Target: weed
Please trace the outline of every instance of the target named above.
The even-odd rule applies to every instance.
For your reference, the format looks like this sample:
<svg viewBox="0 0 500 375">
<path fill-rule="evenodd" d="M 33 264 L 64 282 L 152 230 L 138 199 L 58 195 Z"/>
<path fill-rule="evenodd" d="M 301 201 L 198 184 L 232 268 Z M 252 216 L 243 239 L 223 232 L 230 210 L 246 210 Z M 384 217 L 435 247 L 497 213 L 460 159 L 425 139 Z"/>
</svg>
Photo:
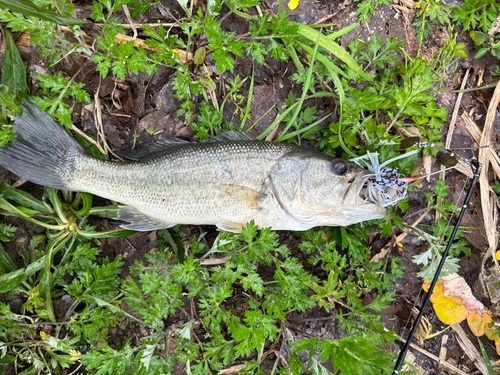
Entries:
<svg viewBox="0 0 500 375">
<path fill-rule="evenodd" d="M 459 260 L 458 255 L 462 252 L 470 257 L 471 253 L 466 241 L 458 241 L 462 234 L 462 230 L 459 229 L 454 239 L 449 239 L 453 228 L 447 225 L 448 217 L 450 213 L 458 213 L 461 209 L 447 200 L 448 192 L 448 188 L 443 180 L 439 180 L 436 184 L 435 189 L 436 199 L 430 194 L 426 192 L 426 197 L 429 202 L 431 207 L 443 215 L 432 228 L 432 234 L 419 230 L 415 234 L 422 239 L 428 242 L 429 246 L 428 250 L 412 258 L 413 262 L 422 266 L 422 270 L 417 275 L 424 279 L 432 279 L 434 274 L 441 259 L 441 255 L 446 245 L 450 240 L 455 240 L 451 246 L 449 254 L 445 261 L 443 269 L 441 272 L 441 278 L 449 274 L 458 272 L 459 268 L 458 264 Z M 442 200 L 443 204 L 436 204 Z"/>
<path fill-rule="evenodd" d="M 386 5 L 390 5 L 392 1 L 388 0 L 371 0 L 365 1 L 355 0 L 355 2 L 359 3 L 358 6 L 357 14 L 361 23 L 370 22 L 371 15 L 375 14 L 375 9 L 376 3 Z"/>
<path fill-rule="evenodd" d="M 426 39 L 432 31 L 435 25 L 440 24 L 448 27 L 453 24 L 457 24 L 462 25 L 464 31 L 470 31 L 470 35 L 476 45 L 479 49 L 474 58 L 480 58 L 489 52 L 496 57 L 500 57 L 500 43 L 496 37 L 488 34 L 492 26 L 493 22 L 497 21 L 500 13 L 500 6 L 495 0 L 466 0 L 463 5 L 457 6 L 447 4 L 434 0 L 420 0 L 415 7 L 422 9 L 420 13 L 412 25 L 415 27 L 415 34 L 417 38 Z"/>
<path fill-rule="evenodd" d="M 500 4 L 493 0 L 465 0 L 463 5 L 458 7 L 453 13 L 451 17 L 454 22 L 463 23 L 463 30 L 466 31 L 474 29 L 478 26 L 481 28 L 484 33 L 487 33 L 490 29 L 493 22 L 497 21 L 497 18 L 500 11 Z"/>
<path fill-rule="evenodd" d="M 377 77 L 376 84 L 360 89 L 345 84 L 346 94 L 346 105 L 342 110 L 341 122 L 332 123 L 320 143 L 321 147 L 342 147 L 342 142 L 351 147 L 362 147 L 370 151 L 385 146 L 399 144 L 398 138 L 387 131 L 393 127 L 403 127 L 410 131 L 410 127 L 415 127 L 421 135 L 433 142 L 439 142 L 441 135 L 441 128 L 448 115 L 446 109 L 438 107 L 435 97 L 427 92 L 436 85 L 442 85 L 449 69 L 455 63 L 459 56 L 464 56 L 463 44 L 456 42 L 456 37 L 452 37 L 433 60 L 405 57 L 405 64 L 400 64 L 394 57 L 394 52 L 399 50 L 401 43 L 393 39 L 386 40 L 385 47 L 380 38 L 376 36 L 366 43 L 358 40 L 352 41 L 349 46 L 354 58 L 360 63 L 365 63 L 368 68 L 373 67 L 372 76 Z M 351 70 L 346 73 L 352 80 L 356 75 Z M 395 84 L 401 79 L 402 85 Z M 368 51 L 363 50 L 366 44 Z"/>
<path fill-rule="evenodd" d="M 165 372 L 181 359 L 195 373 L 207 373 L 240 358 L 245 358 L 255 350 L 260 351 L 266 342 L 274 342 L 281 336 L 291 355 L 289 368 L 285 373 L 294 373 L 305 368 L 297 354 L 311 345 L 311 358 L 320 343 L 322 360 L 331 360 L 335 368 L 341 368 L 345 374 L 353 374 L 360 363 L 370 373 L 389 365 L 391 358 L 372 345 L 395 341 L 393 334 L 384 332 L 378 317 L 368 312 L 367 309 L 381 310 L 394 298 L 392 293 L 386 293 L 367 306 L 363 306 L 361 299 L 364 290 L 378 289 L 382 294 L 393 283 L 382 276 L 380 265 L 367 266 L 362 260 L 348 263 L 347 257 L 336 250 L 334 237 L 341 233 L 309 231 L 301 234 L 303 241 L 299 247 L 309 255 L 309 263 L 329 271 L 328 281 L 321 282 L 294 259 L 288 257 L 290 250 L 287 246 L 279 244 L 276 234 L 268 230 L 259 231 L 251 224 L 240 234 L 221 233 L 210 251 L 205 248 L 200 238 L 194 240 L 186 250 L 188 255 L 183 263 L 177 263 L 165 247 L 146 257 L 147 263 L 139 261 L 131 270 L 140 283 L 129 277 L 123 285 L 126 303 L 135 310 L 135 316 L 150 329 L 151 335 L 141 339 L 141 345 L 133 349 L 127 344 L 119 351 L 106 347 L 90 351 L 81 358 L 91 368 L 99 368 L 98 374 L 106 374 L 118 371 L 125 366 L 138 372 L 147 369 L 148 364 L 154 363 Z M 340 340 L 297 339 L 285 327 L 291 324 L 287 320 L 291 310 L 302 312 L 317 304 L 331 311 L 343 297 L 347 297 L 347 312 L 336 314 L 342 326 L 351 336 Z M 207 269 L 199 261 L 216 252 L 232 257 L 223 265 Z M 189 322 L 174 331 L 164 325 L 165 320 L 173 315 L 180 310 Z M 202 323 L 197 323 L 184 308 L 183 294 L 197 302 Z M 231 308 L 235 290 L 240 288 L 245 289 L 246 301 L 238 301 L 248 306 L 245 311 Z M 259 274 L 260 267 L 271 268 L 275 274 L 271 280 L 264 281 Z M 346 365 L 344 359 L 352 349 L 353 342 L 363 347 Z M 403 272 L 395 259 L 389 266 L 392 270 L 392 277 L 399 277 Z M 161 345 L 174 340 L 178 343 L 174 357 L 168 345 Z M 251 372 L 258 370 L 259 363 L 247 363 L 246 371 Z M 359 250 L 366 253 L 367 248 L 354 238 Z M 369 350 L 374 356 L 368 361 L 362 351 Z M 307 367 L 312 370 L 319 365 L 312 360 Z M 107 367 L 96 367 L 100 360 Z M 118 356 L 122 361 L 110 361 Z M 371 340 L 363 339 L 368 334 Z"/>
</svg>

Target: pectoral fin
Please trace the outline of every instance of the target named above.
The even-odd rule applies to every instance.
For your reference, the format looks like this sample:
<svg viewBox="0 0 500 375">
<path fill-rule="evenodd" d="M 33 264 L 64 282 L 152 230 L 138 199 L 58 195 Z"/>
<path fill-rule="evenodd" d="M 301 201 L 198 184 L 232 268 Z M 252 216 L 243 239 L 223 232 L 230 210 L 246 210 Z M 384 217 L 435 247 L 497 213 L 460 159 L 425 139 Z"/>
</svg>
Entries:
<svg viewBox="0 0 500 375">
<path fill-rule="evenodd" d="M 259 207 L 259 203 L 264 196 L 266 195 L 262 193 L 253 189 L 238 185 L 220 185 L 217 189 L 224 193 L 228 194 L 230 196 L 235 199 L 241 204 L 252 209 L 261 210 L 261 207 Z"/>
<path fill-rule="evenodd" d="M 142 231 L 149 231 L 168 228 L 176 225 L 171 223 L 166 223 L 157 219 L 150 217 L 134 208 L 130 206 L 120 206 L 118 212 L 117 219 L 120 220 L 126 221 L 129 223 L 121 225 L 122 228 L 131 230 Z"/>
</svg>

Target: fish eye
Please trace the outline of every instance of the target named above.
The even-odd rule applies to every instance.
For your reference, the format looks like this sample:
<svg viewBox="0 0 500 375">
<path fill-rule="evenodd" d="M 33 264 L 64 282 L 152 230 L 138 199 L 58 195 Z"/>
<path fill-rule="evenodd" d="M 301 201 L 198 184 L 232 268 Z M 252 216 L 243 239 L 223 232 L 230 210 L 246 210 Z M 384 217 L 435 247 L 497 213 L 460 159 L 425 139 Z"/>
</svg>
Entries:
<svg viewBox="0 0 500 375">
<path fill-rule="evenodd" d="M 348 171 L 348 166 L 346 162 L 342 161 L 337 161 L 333 163 L 333 170 L 335 174 L 341 176 L 347 173 Z"/>
</svg>

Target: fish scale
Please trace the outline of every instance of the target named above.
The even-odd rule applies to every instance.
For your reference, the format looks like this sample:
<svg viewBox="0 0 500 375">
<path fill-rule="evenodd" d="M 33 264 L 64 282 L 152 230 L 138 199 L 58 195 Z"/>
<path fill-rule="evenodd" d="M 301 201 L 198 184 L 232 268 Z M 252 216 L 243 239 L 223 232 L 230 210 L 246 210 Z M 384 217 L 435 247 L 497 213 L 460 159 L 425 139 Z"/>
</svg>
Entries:
<svg viewBox="0 0 500 375">
<path fill-rule="evenodd" d="M 203 143 L 174 148 L 146 160 L 122 165 L 110 162 L 103 162 L 88 155 L 84 155 L 79 158 L 72 175 L 68 176 L 66 184 L 69 190 L 85 191 L 138 208 L 142 212 L 167 223 L 178 221 L 183 222 L 216 224 L 228 218 L 247 217 L 252 208 L 232 205 L 229 197 L 218 188 L 222 180 L 224 185 L 240 186 L 260 192 L 267 178 L 277 161 L 290 150 L 291 146 L 277 147 L 274 143 L 242 141 L 238 142 L 227 142 L 227 146 L 215 143 Z M 226 199 L 215 199 L 225 195 Z M 251 167 L 259 164 L 259 168 Z"/>
</svg>

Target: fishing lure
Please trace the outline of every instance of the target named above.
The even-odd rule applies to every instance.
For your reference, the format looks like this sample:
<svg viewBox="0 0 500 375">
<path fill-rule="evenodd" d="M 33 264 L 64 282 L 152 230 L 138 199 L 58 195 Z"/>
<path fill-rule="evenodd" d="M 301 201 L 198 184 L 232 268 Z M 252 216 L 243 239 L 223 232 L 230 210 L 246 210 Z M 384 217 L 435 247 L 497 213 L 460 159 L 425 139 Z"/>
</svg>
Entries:
<svg viewBox="0 0 500 375">
<path fill-rule="evenodd" d="M 377 201 L 379 205 L 385 207 L 394 205 L 408 196 L 408 183 L 418 180 L 415 178 L 406 178 L 401 175 L 398 168 L 384 168 L 397 160 L 409 157 L 419 152 L 418 149 L 390 159 L 381 164 L 378 159 L 379 153 L 372 153 L 368 151 L 366 155 L 350 160 L 373 172 L 365 184 L 364 190 L 361 194 L 365 196 L 365 201 Z"/>
</svg>

